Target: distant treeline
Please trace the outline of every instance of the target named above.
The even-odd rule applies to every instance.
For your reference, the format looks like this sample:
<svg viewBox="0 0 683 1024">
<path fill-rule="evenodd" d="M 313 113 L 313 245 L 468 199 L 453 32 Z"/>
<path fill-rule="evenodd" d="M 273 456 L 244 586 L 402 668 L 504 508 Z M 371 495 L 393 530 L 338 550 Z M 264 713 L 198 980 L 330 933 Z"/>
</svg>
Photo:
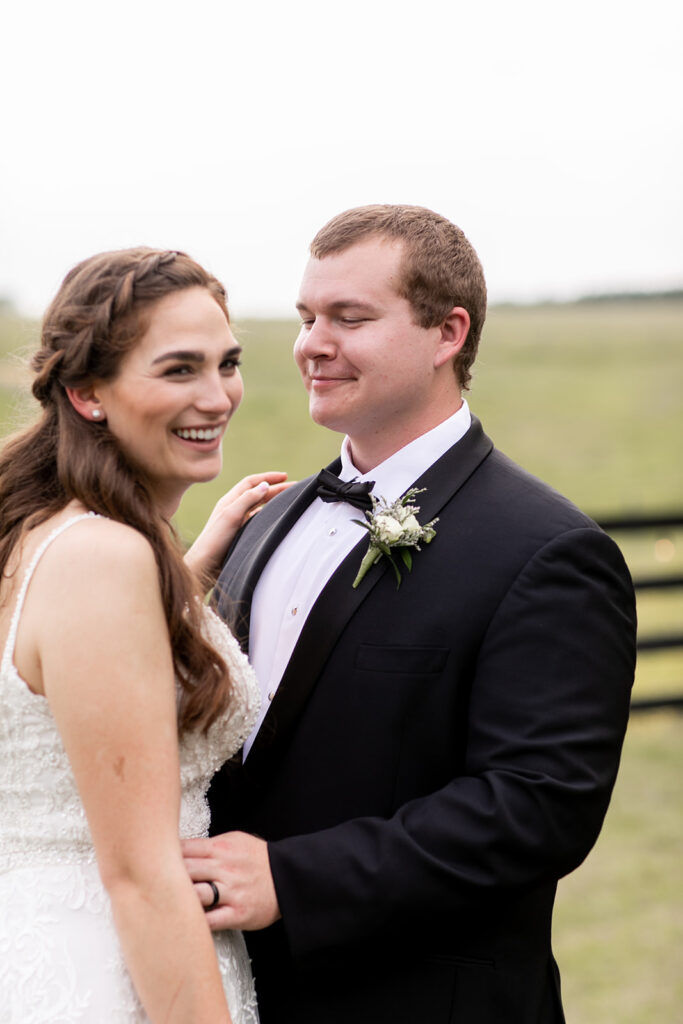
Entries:
<svg viewBox="0 0 683 1024">
<path fill-rule="evenodd" d="M 683 297 L 683 289 L 674 289 L 674 290 L 650 292 L 637 292 L 633 291 L 591 295 L 581 297 L 575 301 L 582 304 L 591 303 L 631 301 L 656 300 L 673 300 L 680 301 Z"/>
<path fill-rule="evenodd" d="M 654 301 L 683 301 L 683 288 L 671 290 L 655 291 L 634 291 L 592 294 L 568 300 L 551 299 L 528 302 L 519 302 L 509 301 L 490 304 L 498 308 L 514 308 L 522 306 L 545 306 L 611 303 Z"/>
<path fill-rule="evenodd" d="M 512 300 L 491 303 L 492 307 L 503 309 L 533 306 L 537 307 L 563 305 L 613 303 L 653 301 L 683 301 L 683 288 L 678 289 L 659 291 L 633 291 L 593 294 L 567 300 L 551 299 L 518 302 Z M 6 297 L 0 295 L 0 316 L 20 316 L 13 301 Z M 266 317 L 262 319 L 272 319 Z"/>
</svg>

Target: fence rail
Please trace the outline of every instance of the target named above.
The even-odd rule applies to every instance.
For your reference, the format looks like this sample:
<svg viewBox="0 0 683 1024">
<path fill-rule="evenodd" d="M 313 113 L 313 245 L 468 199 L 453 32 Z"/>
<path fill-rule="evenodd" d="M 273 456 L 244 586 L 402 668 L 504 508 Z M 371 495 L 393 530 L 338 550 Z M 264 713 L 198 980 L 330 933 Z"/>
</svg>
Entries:
<svg viewBox="0 0 683 1024">
<path fill-rule="evenodd" d="M 598 519 L 599 525 L 609 534 L 630 534 L 654 530 L 668 531 L 683 528 L 683 513 L 669 513 L 657 515 L 627 515 L 616 517 Z M 640 651 L 652 651 L 668 649 L 683 649 L 683 630 L 658 634 L 638 635 L 636 648 Z M 637 576 L 633 580 L 636 593 L 643 591 L 683 589 L 683 575 L 677 574 Z M 683 693 L 649 698 L 633 698 L 631 704 L 632 711 L 655 710 L 668 707 L 683 708 Z"/>
</svg>

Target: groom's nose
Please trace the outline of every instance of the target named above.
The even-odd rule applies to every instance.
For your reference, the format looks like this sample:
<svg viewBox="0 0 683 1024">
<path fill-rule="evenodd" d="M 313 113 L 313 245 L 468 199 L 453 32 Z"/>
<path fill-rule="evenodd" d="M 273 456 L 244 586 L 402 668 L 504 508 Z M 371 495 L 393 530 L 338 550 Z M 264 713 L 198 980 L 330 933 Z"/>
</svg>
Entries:
<svg viewBox="0 0 683 1024">
<path fill-rule="evenodd" d="M 334 358 L 337 352 L 337 343 L 333 326 L 326 318 L 319 317 L 309 324 L 304 324 L 296 341 L 294 351 L 295 357 L 299 363 L 303 361 L 313 361 L 323 358 Z"/>
</svg>

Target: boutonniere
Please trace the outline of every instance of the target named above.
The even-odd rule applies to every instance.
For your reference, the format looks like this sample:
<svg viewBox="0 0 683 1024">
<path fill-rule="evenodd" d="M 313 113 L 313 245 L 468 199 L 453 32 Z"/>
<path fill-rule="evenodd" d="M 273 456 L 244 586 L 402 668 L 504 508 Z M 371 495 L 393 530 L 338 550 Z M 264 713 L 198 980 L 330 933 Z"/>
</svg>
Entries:
<svg viewBox="0 0 683 1024">
<path fill-rule="evenodd" d="M 439 519 L 435 519 L 423 526 L 416 520 L 421 508 L 412 503 L 415 496 L 426 489 L 411 488 L 403 497 L 392 503 L 388 503 L 384 498 L 372 496 L 373 510 L 365 512 L 366 521 L 352 520 L 369 531 L 370 537 L 369 548 L 363 559 L 358 573 L 353 583 L 353 589 L 358 586 L 369 569 L 383 556 L 389 559 L 397 579 L 397 590 L 401 582 L 401 574 L 393 553 L 397 551 L 406 569 L 410 571 L 412 567 L 412 556 L 410 548 L 420 549 L 420 543 L 430 543 L 436 535 L 434 527 Z"/>
</svg>

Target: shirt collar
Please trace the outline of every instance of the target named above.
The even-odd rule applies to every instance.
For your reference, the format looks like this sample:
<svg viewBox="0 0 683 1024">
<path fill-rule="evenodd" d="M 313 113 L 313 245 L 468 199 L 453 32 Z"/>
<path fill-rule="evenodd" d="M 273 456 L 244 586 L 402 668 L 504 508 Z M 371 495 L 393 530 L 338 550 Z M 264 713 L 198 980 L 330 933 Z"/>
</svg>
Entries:
<svg viewBox="0 0 683 1024">
<path fill-rule="evenodd" d="M 351 460 L 349 437 L 345 436 L 341 449 L 342 468 L 339 475 L 342 480 L 350 480 L 357 476 L 360 480 L 375 480 L 374 495 L 392 502 L 402 495 L 414 481 L 418 478 L 451 447 L 464 436 L 471 424 L 471 414 L 467 403 L 464 399 L 458 411 L 431 430 L 417 438 L 396 452 L 365 475 L 360 473 Z"/>
</svg>

